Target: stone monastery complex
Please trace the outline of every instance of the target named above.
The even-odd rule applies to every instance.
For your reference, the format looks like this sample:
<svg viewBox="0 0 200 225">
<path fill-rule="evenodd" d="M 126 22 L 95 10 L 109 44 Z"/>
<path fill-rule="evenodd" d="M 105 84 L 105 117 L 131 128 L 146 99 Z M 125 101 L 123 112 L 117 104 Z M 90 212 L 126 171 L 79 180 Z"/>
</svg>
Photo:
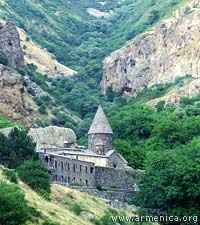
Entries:
<svg viewBox="0 0 200 225">
<path fill-rule="evenodd" d="M 113 149 L 113 133 L 103 110 L 101 106 L 99 106 L 91 126 L 88 133 L 88 149 L 77 147 L 72 143 L 67 142 L 63 143 L 63 148 L 47 148 L 39 150 L 39 156 L 45 168 L 51 172 L 52 181 L 65 184 L 66 185 L 77 185 L 97 188 L 98 185 L 104 187 L 128 190 L 133 190 L 136 184 L 135 181 L 135 171 L 127 165 L 127 161 L 123 157 L 123 156 Z"/>
</svg>

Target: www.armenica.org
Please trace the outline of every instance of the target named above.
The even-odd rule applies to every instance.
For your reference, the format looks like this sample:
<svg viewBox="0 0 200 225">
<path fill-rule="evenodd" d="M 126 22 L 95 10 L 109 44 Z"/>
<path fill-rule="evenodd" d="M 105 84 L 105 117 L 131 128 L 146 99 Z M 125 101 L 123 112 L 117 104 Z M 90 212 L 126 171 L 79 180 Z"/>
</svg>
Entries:
<svg viewBox="0 0 200 225">
<path fill-rule="evenodd" d="M 185 216 L 181 217 L 175 216 L 170 216 L 167 215 L 163 216 L 112 216 L 111 219 L 114 222 L 126 222 L 130 223 L 137 222 L 188 222 L 188 224 L 197 224 L 198 222 L 198 216 Z"/>
</svg>

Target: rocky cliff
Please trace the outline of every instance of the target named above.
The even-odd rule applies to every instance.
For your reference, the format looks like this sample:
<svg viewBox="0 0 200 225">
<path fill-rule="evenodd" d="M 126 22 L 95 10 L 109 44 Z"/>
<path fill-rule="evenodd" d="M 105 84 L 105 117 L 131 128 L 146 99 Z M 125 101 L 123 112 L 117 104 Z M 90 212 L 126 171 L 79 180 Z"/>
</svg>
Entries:
<svg viewBox="0 0 200 225">
<path fill-rule="evenodd" d="M 195 0 L 189 2 L 186 6 L 174 12 L 172 17 L 158 23 L 154 28 L 138 36 L 120 49 L 114 52 L 104 60 L 104 72 L 102 82 L 102 91 L 105 93 L 108 86 L 111 86 L 116 91 L 123 90 L 126 94 L 135 95 L 145 87 L 149 87 L 156 84 L 173 82 L 177 77 L 181 77 L 190 74 L 195 78 L 200 79 L 200 18 L 200 8 L 199 1 Z M 195 88 L 192 84 L 184 88 Z M 183 91 L 186 95 L 190 93 L 190 90 Z M 199 91 L 193 91 L 193 93 L 198 93 Z"/>
<path fill-rule="evenodd" d="M 0 64 L 0 114 L 3 114 L 7 116 L 12 121 L 21 123 L 25 125 L 29 125 L 29 122 L 28 117 L 30 112 L 29 111 L 28 107 L 25 105 L 23 93 L 24 90 L 22 77 L 13 69 Z"/>
<path fill-rule="evenodd" d="M 0 24 L 0 55 L 1 59 L 6 57 L 8 61 L 0 61 L 8 66 L 0 64 L 0 113 L 5 115 L 11 120 L 18 123 L 24 124 L 25 126 L 29 126 L 29 121 L 28 117 L 31 112 L 27 106 L 24 100 L 24 82 L 21 75 L 16 70 L 24 70 L 25 68 L 23 52 L 20 45 L 20 41 L 19 34 L 16 28 L 12 22 L 8 21 L 5 25 Z"/>
<path fill-rule="evenodd" d="M 20 39 L 19 34 L 15 26 L 11 21 L 7 21 L 7 23 L 3 26 L 4 25 L 0 24 L 0 56 L 3 55 L 7 57 L 8 59 L 8 65 L 14 68 L 19 70 L 23 70 L 25 68 L 23 52 L 21 47 L 20 44 Z"/>
</svg>

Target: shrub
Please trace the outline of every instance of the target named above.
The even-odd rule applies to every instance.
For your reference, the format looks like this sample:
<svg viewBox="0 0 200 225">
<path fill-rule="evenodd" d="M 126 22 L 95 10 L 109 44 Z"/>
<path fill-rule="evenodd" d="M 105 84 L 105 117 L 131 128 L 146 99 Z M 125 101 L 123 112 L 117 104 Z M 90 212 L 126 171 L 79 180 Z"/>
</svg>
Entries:
<svg viewBox="0 0 200 225">
<path fill-rule="evenodd" d="M 27 92 L 33 96 L 35 96 L 35 90 L 32 88 L 27 88 Z"/>
<path fill-rule="evenodd" d="M 75 215 L 79 216 L 83 210 L 82 206 L 80 206 L 80 205 L 76 203 L 74 204 L 70 207 L 70 211 L 74 212 Z"/>
<path fill-rule="evenodd" d="M 42 114 L 47 114 L 46 107 L 47 109 L 46 105 L 42 104 L 39 108 L 38 111 Z"/>
<path fill-rule="evenodd" d="M 4 115 L 0 115 L 0 128 L 5 128 L 14 126 L 14 123 L 8 120 Z"/>
<path fill-rule="evenodd" d="M 39 161 L 35 161 L 29 160 L 30 161 L 26 161 L 19 167 L 17 169 L 18 174 L 22 181 L 23 181 L 28 185 L 34 190 L 44 197 L 48 199 L 49 198 L 50 190 L 50 176 L 48 172 L 44 169 Z"/>
<path fill-rule="evenodd" d="M 52 222 L 48 221 L 45 221 L 45 223 L 44 221 L 42 225 L 60 225 L 57 223 Z"/>
<path fill-rule="evenodd" d="M 28 205 L 25 199 L 24 193 L 21 191 L 19 187 L 13 184 L 10 184 L 0 183 L 0 224 L 7 225 L 21 225 L 25 223 L 31 213 L 31 209 Z"/>
<path fill-rule="evenodd" d="M 6 176 L 6 177 L 10 182 L 18 184 L 16 183 L 18 183 L 16 173 L 14 171 L 6 169 L 3 170 L 3 175 Z"/>
<path fill-rule="evenodd" d="M 101 185 L 102 184 L 97 184 L 96 188 L 100 191 L 103 191 L 103 189 Z"/>
<path fill-rule="evenodd" d="M 0 55 L 0 63 L 7 66 L 9 63 L 7 56 L 3 55 Z"/>
</svg>

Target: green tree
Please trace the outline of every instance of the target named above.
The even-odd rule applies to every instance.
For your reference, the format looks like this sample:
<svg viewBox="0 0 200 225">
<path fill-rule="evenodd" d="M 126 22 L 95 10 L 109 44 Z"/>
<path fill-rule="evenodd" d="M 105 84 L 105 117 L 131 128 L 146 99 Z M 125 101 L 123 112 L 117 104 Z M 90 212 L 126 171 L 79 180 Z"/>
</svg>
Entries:
<svg viewBox="0 0 200 225">
<path fill-rule="evenodd" d="M 35 148 L 36 144 L 33 140 L 31 136 L 28 135 L 28 131 L 24 129 L 20 129 L 16 127 L 14 127 L 11 131 L 8 136 L 8 147 L 10 152 L 12 152 L 14 151 L 16 155 L 16 157 L 20 157 L 24 159 L 27 159 L 35 157 L 36 153 L 35 152 Z"/>
<path fill-rule="evenodd" d="M 20 225 L 25 224 L 26 220 L 27 220 L 31 213 L 31 210 L 25 198 L 24 194 L 17 185 L 12 184 L 0 183 L 0 224 L 5 225 Z"/>
<path fill-rule="evenodd" d="M 199 139 L 195 139 L 190 143 L 173 150 L 169 150 L 162 153 L 152 153 L 148 155 L 145 166 L 145 172 L 142 178 L 140 185 L 140 190 L 137 197 L 139 202 L 141 206 L 148 208 L 156 209 L 169 215 L 176 216 L 200 216 L 200 206 L 199 204 L 200 196 L 200 140 Z M 184 224 L 183 222 L 180 224 Z"/>
<path fill-rule="evenodd" d="M 114 143 L 115 148 L 118 152 L 122 154 L 128 162 L 129 166 L 130 166 L 137 169 L 140 168 L 140 170 L 143 166 L 143 164 L 145 157 L 145 152 L 141 147 L 135 146 L 134 147 L 130 145 L 130 143 L 126 141 L 120 139 L 116 139 Z"/>
<path fill-rule="evenodd" d="M 22 181 L 23 181 L 28 185 L 34 190 L 46 198 L 49 198 L 50 190 L 50 177 L 49 173 L 45 170 L 39 161 L 35 161 L 29 160 L 27 161 L 25 161 L 21 166 L 17 168 L 17 172 Z"/>
</svg>

